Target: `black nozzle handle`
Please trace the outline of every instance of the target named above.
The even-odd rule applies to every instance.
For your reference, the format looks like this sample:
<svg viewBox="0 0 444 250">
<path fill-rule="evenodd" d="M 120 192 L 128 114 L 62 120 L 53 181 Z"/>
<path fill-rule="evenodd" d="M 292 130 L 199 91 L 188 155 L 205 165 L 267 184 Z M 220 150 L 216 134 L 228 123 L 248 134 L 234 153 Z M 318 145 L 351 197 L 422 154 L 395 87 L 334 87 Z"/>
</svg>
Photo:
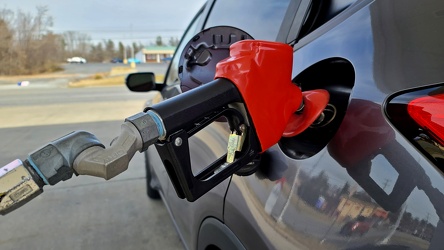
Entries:
<svg viewBox="0 0 444 250">
<path fill-rule="evenodd" d="M 152 110 L 156 112 L 162 119 L 167 136 L 172 134 L 182 129 L 185 130 L 189 130 L 195 126 L 195 122 L 206 116 L 210 115 L 231 103 L 236 102 L 241 102 L 242 100 L 241 96 L 236 86 L 230 81 L 223 78 L 219 78 L 196 88 L 164 101 L 147 108 L 145 111 Z"/>
</svg>

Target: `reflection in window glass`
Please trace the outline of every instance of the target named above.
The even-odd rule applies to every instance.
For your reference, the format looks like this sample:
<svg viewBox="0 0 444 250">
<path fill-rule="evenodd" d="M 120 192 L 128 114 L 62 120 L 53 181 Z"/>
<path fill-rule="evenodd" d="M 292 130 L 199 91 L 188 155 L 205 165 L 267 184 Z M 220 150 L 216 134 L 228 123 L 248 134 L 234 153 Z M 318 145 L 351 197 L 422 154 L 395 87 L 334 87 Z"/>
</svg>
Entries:
<svg viewBox="0 0 444 250">
<path fill-rule="evenodd" d="M 212 9 L 214 10 L 210 15 L 205 26 L 207 28 L 215 26 L 225 25 L 239 28 L 250 34 L 255 39 L 275 41 L 286 11 L 289 5 L 290 0 L 276 0 L 272 1 L 258 0 L 244 0 L 240 1 L 236 0 L 228 0 L 224 1 L 217 1 Z"/>
<path fill-rule="evenodd" d="M 185 46 L 192 37 L 197 34 L 200 30 L 197 30 L 197 25 L 199 21 L 202 16 L 202 12 L 199 12 L 195 18 L 192 23 L 188 28 L 186 32 L 176 50 L 176 54 L 175 54 L 170 66 L 170 67 L 166 81 L 166 84 L 169 85 L 175 84 L 179 80 L 178 75 L 178 66 L 181 54 Z"/>
</svg>

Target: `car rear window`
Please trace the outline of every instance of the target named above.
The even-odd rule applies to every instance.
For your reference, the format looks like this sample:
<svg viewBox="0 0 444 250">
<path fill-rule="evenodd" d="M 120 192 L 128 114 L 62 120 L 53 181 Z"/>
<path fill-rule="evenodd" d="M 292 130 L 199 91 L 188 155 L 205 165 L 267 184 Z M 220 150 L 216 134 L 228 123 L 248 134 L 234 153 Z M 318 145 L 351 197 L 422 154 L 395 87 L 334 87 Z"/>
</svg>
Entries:
<svg viewBox="0 0 444 250">
<path fill-rule="evenodd" d="M 214 5 L 206 23 L 205 28 L 223 25 L 231 26 L 239 28 L 250 34 L 255 39 L 275 41 L 287 9 L 291 0 L 275 0 L 271 1 L 267 0 L 224 0 L 222 1 L 218 0 Z"/>
</svg>

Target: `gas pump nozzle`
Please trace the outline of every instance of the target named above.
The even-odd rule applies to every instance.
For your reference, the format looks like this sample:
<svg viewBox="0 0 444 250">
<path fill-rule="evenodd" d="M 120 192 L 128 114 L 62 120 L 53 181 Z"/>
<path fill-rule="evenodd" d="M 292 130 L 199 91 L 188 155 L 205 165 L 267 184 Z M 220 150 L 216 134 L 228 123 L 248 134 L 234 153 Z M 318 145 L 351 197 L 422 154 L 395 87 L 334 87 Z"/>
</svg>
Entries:
<svg viewBox="0 0 444 250">
<path fill-rule="evenodd" d="M 48 144 L 30 154 L 25 162 L 29 163 L 29 174 L 38 186 L 32 194 L 39 194 L 44 184 L 54 185 L 60 181 L 69 179 L 74 174 L 79 175 L 85 174 L 109 179 L 126 170 L 129 162 L 136 151 L 145 151 L 150 145 L 155 144 L 171 180 L 179 197 L 194 201 L 241 168 L 249 164 L 257 156 L 276 143 L 284 135 L 293 135 L 309 126 L 320 114 L 328 101 L 328 92 L 322 91 L 315 95 L 322 97 L 317 99 L 321 108 L 304 111 L 303 117 L 294 113 L 302 106 L 303 95 L 298 87 L 291 82 L 292 58 L 292 49 L 289 45 L 273 42 L 250 40 L 243 40 L 230 46 L 230 57 L 217 63 L 215 80 L 187 92 L 154 105 L 143 112 L 127 118 L 122 126 L 121 134 L 107 149 L 91 134 L 83 131 L 71 133 Z M 221 117 L 225 117 L 232 132 L 228 141 L 227 154 L 218 159 L 196 175 L 192 174 L 188 143 L 188 138 Z M 28 201 L 32 198 L 30 194 L 20 193 L 7 206 L 1 207 L 2 199 L 9 197 L 15 188 L 10 188 L 0 195 L 0 214 L 6 213 Z M 0 175 L 0 187 L 6 182 L 19 185 L 23 182 L 20 178 L 11 178 L 12 175 Z"/>
<path fill-rule="evenodd" d="M 163 119 L 167 131 L 171 131 L 166 140 L 155 144 L 178 195 L 192 202 L 234 173 L 254 160 L 256 156 L 278 142 L 286 128 L 288 122 L 301 105 L 302 101 L 302 95 L 300 89 L 291 82 L 292 60 L 292 48 L 288 45 L 279 43 L 263 41 L 244 40 L 230 46 L 230 57 L 219 62 L 216 67 L 215 80 L 164 102 L 150 108 L 158 113 Z M 221 116 L 226 116 L 232 132 L 228 141 L 229 145 L 227 154 L 218 159 L 196 175 L 192 174 L 187 138 Z M 177 100 L 183 100 L 184 107 L 177 108 Z"/>
</svg>

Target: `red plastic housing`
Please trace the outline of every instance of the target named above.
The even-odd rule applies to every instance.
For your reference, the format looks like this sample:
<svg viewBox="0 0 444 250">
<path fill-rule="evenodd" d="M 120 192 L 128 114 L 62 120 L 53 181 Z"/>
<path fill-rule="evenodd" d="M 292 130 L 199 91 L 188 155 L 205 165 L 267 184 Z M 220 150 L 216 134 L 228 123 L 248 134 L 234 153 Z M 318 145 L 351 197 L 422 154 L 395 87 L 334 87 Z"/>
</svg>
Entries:
<svg viewBox="0 0 444 250">
<path fill-rule="evenodd" d="M 282 136 L 292 115 L 297 111 L 301 104 L 302 98 L 302 94 L 300 90 L 291 80 L 293 52 L 292 47 L 286 44 L 274 42 L 255 40 L 243 40 L 230 46 L 230 56 L 217 64 L 215 78 L 224 78 L 228 79 L 236 85 L 242 96 L 256 130 L 257 135 L 261 145 L 262 152 L 266 150 L 278 142 Z"/>
<path fill-rule="evenodd" d="M 329 95 L 328 91 L 321 89 L 316 90 L 306 91 L 302 92 L 304 104 L 303 112 L 292 115 L 282 136 L 285 137 L 292 137 L 297 135 L 306 130 L 321 114 L 327 105 L 329 100 Z"/>
<path fill-rule="evenodd" d="M 412 118 L 417 123 L 424 129 L 429 132 L 431 136 L 435 139 L 444 147 L 444 94 L 437 94 L 437 95 L 421 97 L 413 100 L 408 104 L 407 109 L 409 114 Z"/>
</svg>

